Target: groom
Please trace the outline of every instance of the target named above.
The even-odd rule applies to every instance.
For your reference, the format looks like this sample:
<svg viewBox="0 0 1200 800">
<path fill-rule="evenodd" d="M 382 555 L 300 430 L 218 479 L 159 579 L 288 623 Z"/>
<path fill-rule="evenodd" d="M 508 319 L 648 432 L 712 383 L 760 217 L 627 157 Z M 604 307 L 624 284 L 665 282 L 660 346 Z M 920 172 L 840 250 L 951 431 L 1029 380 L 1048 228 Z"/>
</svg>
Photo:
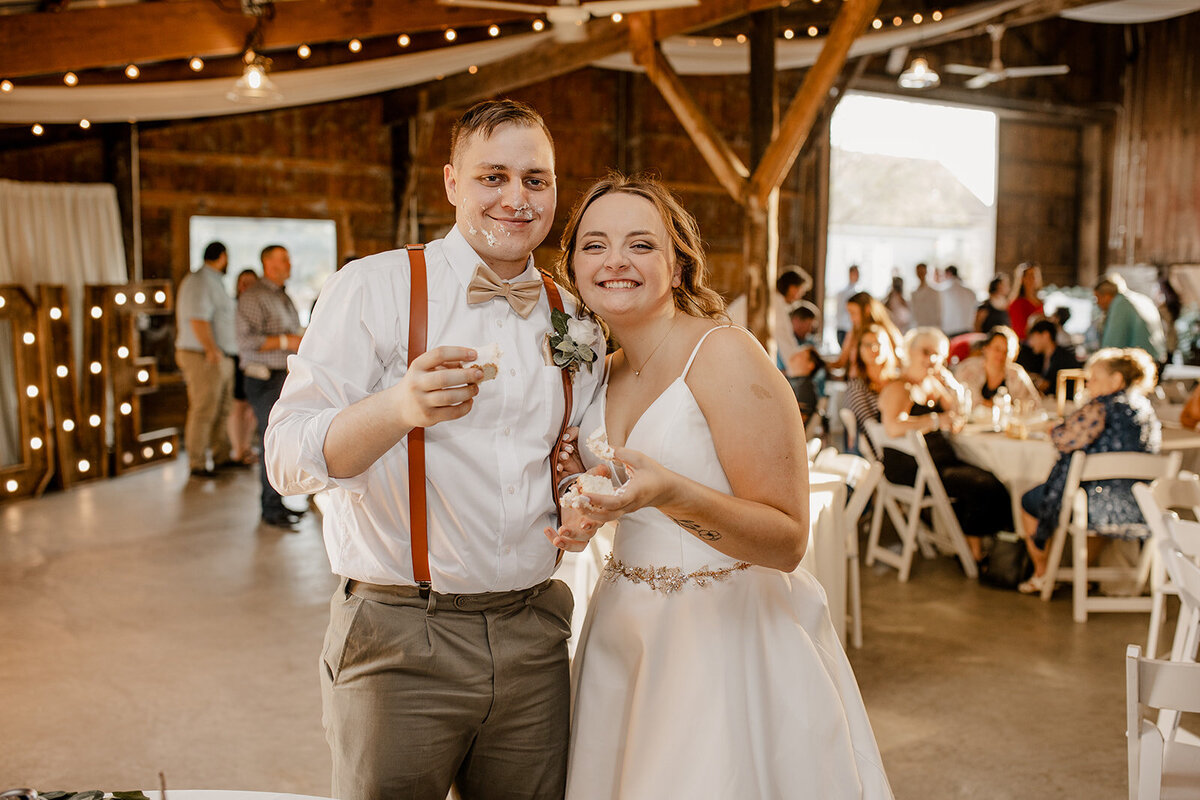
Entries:
<svg viewBox="0 0 1200 800">
<path fill-rule="evenodd" d="M 333 754 L 335 796 L 344 800 L 444 799 L 453 783 L 463 799 L 561 798 L 564 793 L 569 693 L 567 643 L 573 600 L 565 584 L 550 580 L 557 553 L 541 532 L 556 525 L 549 453 L 560 436 L 566 405 L 562 371 L 544 359 L 541 345 L 552 328 L 549 299 L 530 255 L 550 231 L 556 204 L 553 143 L 542 117 L 525 104 L 506 100 L 474 105 L 453 127 L 444 189 L 457 214 L 454 229 L 425 248 L 428 302 L 409 301 L 419 254 L 398 249 L 359 260 L 328 279 L 265 435 L 271 482 L 284 494 L 332 490 L 323 535 L 334 572 L 343 578 L 334 595 L 321 661 L 324 724 Z M 411 489 L 427 498 L 428 557 L 420 547 L 421 512 L 410 513 L 409 431 L 424 428 L 425 478 Z M 574 374 L 574 426 L 598 387 L 599 369 Z M 418 316 L 426 309 L 427 350 L 407 367 L 410 309 Z M 494 380 L 469 362 L 490 343 L 500 346 Z M 427 564 L 431 586 L 415 579 Z"/>
</svg>

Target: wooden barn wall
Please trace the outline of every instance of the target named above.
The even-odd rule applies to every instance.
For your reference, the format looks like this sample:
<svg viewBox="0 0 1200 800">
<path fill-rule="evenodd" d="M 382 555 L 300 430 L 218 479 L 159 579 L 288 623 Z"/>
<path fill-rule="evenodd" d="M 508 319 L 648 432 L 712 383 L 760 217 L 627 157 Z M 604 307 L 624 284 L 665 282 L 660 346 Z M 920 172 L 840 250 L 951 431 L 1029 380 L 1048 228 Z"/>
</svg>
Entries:
<svg viewBox="0 0 1200 800">
<path fill-rule="evenodd" d="M 1077 126 L 1044 124 L 1002 119 L 999 126 L 998 139 L 999 153 L 996 222 L 996 271 L 1011 273 L 1020 262 L 1035 261 L 1041 264 L 1046 284 L 1073 284 L 1076 277 L 1078 258 L 1079 187 L 1081 178 L 1081 129 Z"/>
<path fill-rule="evenodd" d="M 381 100 L 376 97 L 238 116 L 165 124 L 140 130 L 140 153 L 143 255 L 144 277 L 179 280 L 189 268 L 188 219 L 197 215 L 332 219 L 336 224 L 339 255 L 374 253 L 394 246 L 394 212 L 391 135 L 381 120 Z"/>
<path fill-rule="evenodd" d="M 586 187 L 612 167 L 631 173 L 646 170 L 659 174 L 697 218 L 709 254 L 713 286 L 731 299 L 742 292 L 742 212 L 717 181 L 658 92 L 644 76 L 596 69 L 587 69 L 508 93 L 509 97 L 527 102 L 541 112 L 555 139 L 559 188 L 557 222 L 537 255 L 539 264 L 551 265 L 568 213 Z M 810 147 L 804 152 L 781 190 L 780 265 L 797 264 L 812 272 L 816 226 L 812 193 L 819 167 Z M 463 109 L 453 108 L 434 113 L 426 145 L 415 158 L 417 185 L 415 205 L 420 235 L 426 239 L 441 235 L 453 222 L 453 209 L 445 199 L 441 170 L 447 156 L 450 125 Z M 744 77 L 686 79 L 689 90 L 743 160 L 749 159 L 748 96 Z M 781 103 L 786 103 L 799 82 L 795 75 L 782 75 L 780 89 Z"/>
<path fill-rule="evenodd" d="M 1133 56 L 1125 74 L 1126 112 L 1118 127 L 1109 258 L 1112 263 L 1200 263 L 1200 12 L 1178 19 L 1139 27 L 1132 42 Z"/>
</svg>

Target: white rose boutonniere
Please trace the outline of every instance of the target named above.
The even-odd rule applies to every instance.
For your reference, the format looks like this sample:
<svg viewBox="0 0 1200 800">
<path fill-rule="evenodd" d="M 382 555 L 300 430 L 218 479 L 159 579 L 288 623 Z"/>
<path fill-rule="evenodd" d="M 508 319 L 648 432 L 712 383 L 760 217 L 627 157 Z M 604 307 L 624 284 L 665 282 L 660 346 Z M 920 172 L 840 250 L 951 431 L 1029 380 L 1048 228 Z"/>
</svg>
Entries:
<svg viewBox="0 0 1200 800">
<path fill-rule="evenodd" d="M 557 309 L 552 309 L 551 315 L 553 330 L 546 334 L 543 345 L 544 357 L 547 365 L 553 365 L 565 370 L 573 377 L 582 363 L 590 372 L 597 357 L 595 347 L 601 340 L 602 332 L 592 320 L 574 318 Z"/>
</svg>

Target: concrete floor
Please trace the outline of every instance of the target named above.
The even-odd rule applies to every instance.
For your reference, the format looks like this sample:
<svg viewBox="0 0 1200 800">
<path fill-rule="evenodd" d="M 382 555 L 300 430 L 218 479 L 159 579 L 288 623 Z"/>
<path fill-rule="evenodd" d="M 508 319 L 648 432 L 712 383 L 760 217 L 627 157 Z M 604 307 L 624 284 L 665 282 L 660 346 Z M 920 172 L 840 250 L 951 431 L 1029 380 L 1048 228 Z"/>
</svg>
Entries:
<svg viewBox="0 0 1200 800">
<path fill-rule="evenodd" d="M 184 461 L 0 508 L 0 787 L 66 789 L 151 787 L 162 770 L 170 786 L 328 794 L 329 758 L 322 732 L 316 665 L 333 584 L 316 522 L 306 518 L 298 534 L 257 526 L 257 479 L 249 470 L 206 482 L 190 480 Z M 863 570 L 865 647 L 850 653 L 897 798 L 1076 798 L 1094 800 L 1125 797 L 1124 648 L 1145 640 L 1147 616 L 1138 614 L 1094 615 L 1086 625 L 1074 624 L 1065 590 L 1051 603 L 979 587 L 963 578 L 954 561 L 919 562 L 908 585 L 884 568 Z"/>
</svg>

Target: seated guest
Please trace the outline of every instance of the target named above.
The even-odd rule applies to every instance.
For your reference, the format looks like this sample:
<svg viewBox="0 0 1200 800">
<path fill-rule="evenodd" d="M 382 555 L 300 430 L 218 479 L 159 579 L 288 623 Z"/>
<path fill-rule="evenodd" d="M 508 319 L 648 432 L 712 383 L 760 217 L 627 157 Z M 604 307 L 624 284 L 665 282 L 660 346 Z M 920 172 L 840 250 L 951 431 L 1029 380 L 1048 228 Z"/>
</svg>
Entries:
<svg viewBox="0 0 1200 800">
<path fill-rule="evenodd" d="M 819 345 L 819 334 L 818 309 L 811 303 L 807 301 L 800 301 L 789 313 L 793 335 L 799 345 Z"/>
<path fill-rule="evenodd" d="M 1161 440 L 1160 424 L 1145 393 L 1154 386 L 1156 371 L 1151 357 L 1141 348 L 1106 348 L 1095 353 L 1086 364 L 1088 393 L 1093 399 L 1052 430 L 1051 437 L 1060 455 L 1046 482 L 1032 489 L 1022 497 L 1023 523 L 1027 547 L 1035 568 L 1034 576 L 1017 588 L 1023 593 L 1040 593 L 1043 588 L 1048 559 L 1046 546 L 1057 525 L 1071 456 L 1076 450 L 1087 453 L 1118 452 L 1158 452 Z M 1088 494 L 1088 528 L 1107 537 L 1144 539 L 1148 531 L 1131 491 L 1134 480 L 1096 481 L 1082 486 Z M 1106 540 L 1092 536 L 1088 541 L 1089 562 L 1093 562 Z"/>
<path fill-rule="evenodd" d="M 976 466 L 964 463 L 957 457 L 945 433 L 963 421 L 959 411 L 960 387 L 944 365 L 949 342 L 939 329 L 918 327 L 906 337 L 902 371 L 899 377 L 886 385 L 879 395 L 879 409 L 886 436 L 899 439 L 914 430 L 923 434 L 931 456 L 976 562 L 982 559 L 981 537 L 1012 529 L 1011 501 L 1003 484 L 992 474 Z M 892 483 L 911 485 L 915 483 L 917 468 L 914 457 L 883 443 L 884 476 Z"/>
<path fill-rule="evenodd" d="M 856 376 L 858 341 L 862 331 L 871 326 L 876 326 L 883 330 L 889 339 L 891 352 L 898 352 L 901 347 L 901 336 L 884 304 L 877 300 L 866 292 L 860 292 L 851 296 L 846 305 L 852 326 L 851 330 L 843 342 L 842 349 L 838 359 L 828 365 L 830 369 L 845 369 L 847 378 Z"/>
<path fill-rule="evenodd" d="M 817 411 L 819 400 L 825 396 L 825 381 L 826 365 L 812 345 L 803 345 L 795 358 L 796 375 L 788 378 L 799 406 L 804 424 L 807 428 L 810 417 Z"/>
<path fill-rule="evenodd" d="M 1037 406 L 1041 399 L 1025 370 L 1015 363 L 1019 345 L 1018 339 L 1012 329 L 1005 326 L 997 326 L 988 331 L 984 338 L 980 353 L 959 363 L 955 371 L 956 378 L 970 391 L 973 405 L 991 406 L 997 394 L 1004 389 L 1011 398 L 1014 406 Z"/>
<path fill-rule="evenodd" d="M 1055 394 L 1058 372 L 1064 369 L 1078 369 L 1080 364 L 1072 348 L 1058 346 L 1058 326 L 1052 321 L 1044 319 L 1031 324 L 1018 364 L 1025 369 L 1037 389 L 1045 395 Z"/>
<path fill-rule="evenodd" d="M 859 344 L 854 355 L 853 370 L 855 377 L 848 379 L 841 403 L 852 411 L 857 422 L 859 436 L 865 438 L 872 451 L 877 451 L 866 430 L 866 422 L 880 422 L 878 396 L 883 386 L 899 375 L 899 361 L 888 332 L 880 325 L 869 325 L 858 336 Z"/>
<path fill-rule="evenodd" d="M 998 275 L 989 282 L 987 299 L 979 305 L 976 313 L 974 331 L 979 332 L 985 332 L 999 325 L 1009 325 L 1011 320 L 1008 311 L 1008 278 L 1003 275 Z"/>
<path fill-rule="evenodd" d="M 1189 395 L 1181 412 L 1180 421 L 1182 427 L 1195 430 L 1200 430 L 1200 384 L 1198 384 Z"/>
</svg>

